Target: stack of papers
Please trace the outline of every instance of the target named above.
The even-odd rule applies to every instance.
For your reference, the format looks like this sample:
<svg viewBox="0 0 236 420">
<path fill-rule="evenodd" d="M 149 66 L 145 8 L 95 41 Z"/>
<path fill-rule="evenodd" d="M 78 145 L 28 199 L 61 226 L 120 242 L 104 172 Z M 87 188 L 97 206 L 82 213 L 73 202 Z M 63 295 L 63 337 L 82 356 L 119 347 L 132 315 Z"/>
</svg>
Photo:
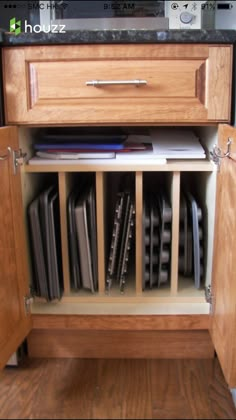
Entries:
<svg viewBox="0 0 236 420">
<path fill-rule="evenodd" d="M 191 129 L 168 127 L 166 128 L 160 128 L 150 129 L 149 135 L 129 135 L 127 140 L 130 144 L 137 143 L 151 144 L 152 147 L 148 150 L 141 152 L 132 151 L 124 154 L 116 153 L 116 159 L 122 160 L 127 159 L 157 159 L 165 161 L 167 159 L 206 159 L 206 153 L 198 138 Z"/>
<path fill-rule="evenodd" d="M 172 159 L 206 159 L 206 154 L 198 138 L 191 129 L 174 128 L 170 128 L 159 128 L 151 130 L 150 134 L 153 147 L 153 152 L 161 158 Z"/>
</svg>

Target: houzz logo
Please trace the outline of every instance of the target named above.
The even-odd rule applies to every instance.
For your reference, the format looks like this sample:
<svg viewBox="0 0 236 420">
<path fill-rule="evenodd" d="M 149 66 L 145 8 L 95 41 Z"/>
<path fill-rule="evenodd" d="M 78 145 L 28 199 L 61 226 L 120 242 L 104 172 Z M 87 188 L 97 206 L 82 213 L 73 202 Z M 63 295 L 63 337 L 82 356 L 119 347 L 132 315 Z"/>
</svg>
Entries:
<svg viewBox="0 0 236 420">
<path fill-rule="evenodd" d="M 28 24 L 27 20 L 24 21 L 24 25 L 23 26 L 21 20 L 17 21 L 15 17 L 10 20 L 10 32 L 16 34 L 14 35 L 19 35 L 22 31 L 26 33 L 28 32 L 31 33 L 38 33 L 42 32 L 47 33 L 66 33 L 65 26 L 66 25 L 54 25 L 56 24 L 48 25 L 41 25 L 37 24 L 33 26 L 29 24 Z"/>
<path fill-rule="evenodd" d="M 16 21 L 16 18 L 15 17 L 10 20 L 10 31 L 11 33 L 15 33 L 15 35 L 17 35 L 21 33 L 21 20 Z"/>
</svg>

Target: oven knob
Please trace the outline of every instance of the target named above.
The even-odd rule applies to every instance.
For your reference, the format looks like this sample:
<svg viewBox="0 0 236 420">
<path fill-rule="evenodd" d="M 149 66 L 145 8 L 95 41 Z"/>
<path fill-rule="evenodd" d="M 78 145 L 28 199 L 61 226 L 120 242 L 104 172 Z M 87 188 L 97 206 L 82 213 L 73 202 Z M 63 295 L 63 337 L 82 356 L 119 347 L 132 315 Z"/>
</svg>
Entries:
<svg viewBox="0 0 236 420">
<path fill-rule="evenodd" d="M 193 21 L 194 17 L 194 15 L 188 12 L 182 12 L 180 15 L 180 19 L 182 23 L 187 24 L 191 23 Z"/>
</svg>

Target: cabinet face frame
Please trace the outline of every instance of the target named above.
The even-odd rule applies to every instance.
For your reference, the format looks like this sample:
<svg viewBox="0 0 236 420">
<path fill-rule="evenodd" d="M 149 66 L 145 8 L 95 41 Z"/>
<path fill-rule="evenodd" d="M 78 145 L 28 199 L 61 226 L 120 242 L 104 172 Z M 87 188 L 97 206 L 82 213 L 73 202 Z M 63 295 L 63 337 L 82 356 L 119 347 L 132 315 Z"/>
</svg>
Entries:
<svg viewBox="0 0 236 420">
<path fill-rule="evenodd" d="M 0 213 L 1 217 L 0 232 L 0 294 L 1 310 L 0 321 L 1 325 L 0 332 L 0 369 L 4 366 L 31 330 L 31 316 L 25 310 L 24 297 L 28 295 L 29 291 L 29 282 L 27 266 L 27 257 L 24 228 L 23 223 L 23 214 L 20 170 L 14 175 L 13 162 L 13 151 L 18 149 L 18 131 L 16 127 L 0 127 L 0 153 L 1 159 L 0 163 L 1 183 L 1 202 Z"/>
</svg>

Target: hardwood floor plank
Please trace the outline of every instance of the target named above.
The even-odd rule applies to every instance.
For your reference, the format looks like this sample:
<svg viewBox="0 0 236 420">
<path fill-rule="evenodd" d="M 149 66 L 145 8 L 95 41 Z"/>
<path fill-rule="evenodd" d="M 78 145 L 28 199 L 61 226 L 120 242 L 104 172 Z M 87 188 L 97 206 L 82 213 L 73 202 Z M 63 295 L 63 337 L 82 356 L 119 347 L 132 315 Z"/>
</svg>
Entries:
<svg viewBox="0 0 236 420">
<path fill-rule="evenodd" d="M 206 360 L 200 364 L 198 359 L 195 364 L 191 359 L 188 364 L 184 361 L 179 366 L 179 371 L 181 386 L 184 396 L 188 402 L 190 407 L 192 419 L 208 419 L 212 418 L 210 406 L 208 397 L 208 390 L 209 386 L 212 376 L 212 361 Z"/>
<path fill-rule="evenodd" d="M 208 396 L 210 403 L 211 410 L 213 418 L 218 419 L 236 419 L 236 410 L 233 401 L 229 396 L 229 390 L 224 378 L 223 374 L 217 359 L 216 358 L 213 367 L 213 377 L 208 390 Z"/>
<path fill-rule="evenodd" d="M 42 386 L 35 402 L 35 409 L 38 414 L 39 418 L 52 418 L 52 416 L 58 414 L 59 418 L 79 418 L 88 419 L 92 418 L 92 408 L 93 408 L 97 382 L 97 360 L 91 360 L 87 363 L 84 359 L 75 359 L 74 361 L 71 359 L 57 359 L 55 360 L 51 359 L 47 361 L 47 372 L 44 386 Z"/>
<path fill-rule="evenodd" d="M 38 390 L 42 385 L 44 378 L 45 361 L 37 359 L 34 361 L 28 359 L 24 361 L 21 367 L 10 367 L 5 369 L 4 371 L 0 373 L 0 418 L 15 419 L 28 418 L 27 413 L 35 411 L 34 410 L 33 404 L 36 398 Z"/>
<path fill-rule="evenodd" d="M 191 419 L 191 408 L 188 401 L 185 397 L 182 384 L 182 378 L 179 372 L 180 364 L 180 360 L 162 360 L 149 360 L 149 371 L 151 383 L 152 397 L 152 407 L 153 409 L 152 418 L 157 419 L 169 419 L 173 418 L 178 419 Z"/>
<path fill-rule="evenodd" d="M 0 374 L 0 419 L 40 419 L 44 418 L 57 419 L 162 419 L 236 419 L 236 412 L 230 392 L 225 381 L 217 358 L 211 359 L 180 359 L 176 360 L 160 359 L 61 359 L 26 359 L 16 368 L 6 368 Z"/>
<path fill-rule="evenodd" d="M 110 361 L 104 360 L 98 361 L 98 383 L 96 399 L 93 412 L 93 418 L 97 418 L 101 419 L 105 418 L 114 419 L 148 419 L 152 417 L 151 396 L 151 392 L 147 368 L 147 360 L 141 360 L 121 359 L 119 360 Z"/>
</svg>

